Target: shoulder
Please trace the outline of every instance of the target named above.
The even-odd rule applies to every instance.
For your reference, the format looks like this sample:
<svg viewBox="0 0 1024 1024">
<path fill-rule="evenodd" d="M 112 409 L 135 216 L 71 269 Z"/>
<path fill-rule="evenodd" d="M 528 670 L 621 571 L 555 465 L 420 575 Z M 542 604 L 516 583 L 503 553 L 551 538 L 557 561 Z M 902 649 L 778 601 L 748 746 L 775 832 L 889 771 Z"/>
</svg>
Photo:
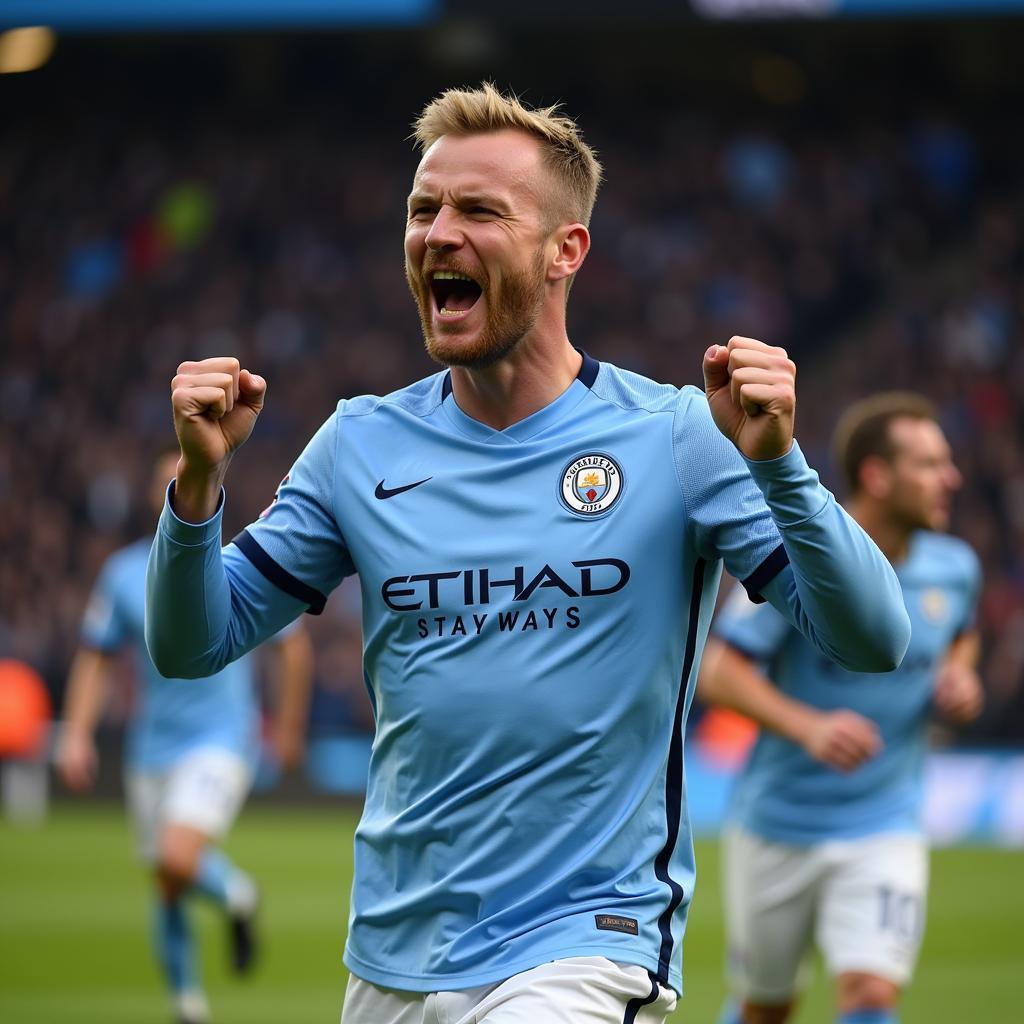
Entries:
<svg viewBox="0 0 1024 1024">
<path fill-rule="evenodd" d="M 144 575 L 152 542 L 152 538 L 146 537 L 125 546 L 112 553 L 105 562 L 101 571 L 102 577 L 113 583 L 125 582 L 139 575 Z"/>
<path fill-rule="evenodd" d="M 413 416 L 427 416 L 442 403 L 445 395 L 448 371 L 441 371 L 384 396 L 365 395 L 339 400 L 335 412 L 335 418 L 339 420 L 353 419 L 396 411 L 408 413 Z"/>
<path fill-rule="evenodd" d="M 602 362 L 590 390 L 598 397 L 627 411 L 675 414 L 679 406 L 686 406 L 698 396 L 703 400 L 703 393 L 696 388 L 688 386 L 681 389 L 671 384 L 658 383 L 640 374 L 626 370 L 607 362 Z"/>
<path fill-rule="evenodd" d="M 963 582 L 974 585 L 981 575 L 979 559 L 970 545 L 961 539 L 948 534 L 920 530 L 913 538 L 911 556 L 918 571 L 935 579 L 952 583 Z"/>
</svg>

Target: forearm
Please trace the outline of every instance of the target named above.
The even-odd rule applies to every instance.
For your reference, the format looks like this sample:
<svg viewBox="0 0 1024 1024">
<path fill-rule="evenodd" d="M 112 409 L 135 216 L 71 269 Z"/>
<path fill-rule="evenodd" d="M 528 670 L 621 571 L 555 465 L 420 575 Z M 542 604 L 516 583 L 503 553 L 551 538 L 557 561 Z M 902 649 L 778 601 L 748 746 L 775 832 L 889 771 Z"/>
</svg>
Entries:
<svg viewBox="0 0 1024 1024">
<path fill-rule="evenodd" d="M 175 517 L 165 505 L 149 557 L 146 585 L 146 640 L 152 660 L 160 673 L 170 678 L 200 678 L 219 670 L 228 661 L 225 640 L 230 609 L 230 592 L 223 566 L 220 544 L 222 509 L 218 508 L 213 517 L 200 524 L 188 524 Z"/>
<path fill-rule="evenodd" d="M 970 629 L 957 637 L 950 645 L 945 660 L 946 664 L 974 671 L 977 667 L 980 657 L 980 633 L 974 629 Z"/>
<path fill-rule="evenodd" d="M 698 680 L 698 695 L 706 703 L 729 708 L 751 719 L 760 726 L 798 744 L 805 742 L 819 714 L 816 710 L 785 695 L 744 656 L 722 641 L 710 638 L 706 647 Z"/>
<path fill-rule="evenodd" d="M 313 677 L 313 652 L 309 634 L 302 628 L 286 637 L 278 647 L 278 701 L 275 718 L 279 730 L 297 735 L 303 734 L 308 714 Z"/>
<path fill-rule="evenodd" d="M 63 717 L 64 727 L 69 733 L 85 737 L 92 737 L 101 715 L 108 691 L 109 658 L 101 652 L 82 648 L 77 651 L 73 660 L 68 679 Z"/>
<path fill-rule="evenodd" d="M 307 608 L 306 604 L 279 591 L 232 544 L 223 550 L 220 543 L 222 506 L 212 519 L 200 524 L 184 523 L 165 505 L 150 554 L 146 584 L 146 642 L 155 665 L 162 675 L 174 678 L 198 678 L 210 675 L 279 631 Z"/>
<path fill-rule="evenodd" d="M 896 573 L 871 539 L 833 499 L 795 447 L 788 455 L 769 464 L 748 462 L 752 475 L 763 493 L 782 536 L 791 569 L 780 573 L 761 591 L 818 649 L 851 671 L 884 672 L 897 668 L 909 643 L 910 625 Z"/>
<path fill-rule="evenodd" d="M 192 524 L 202 524 L 215 516 L 220 503 L 228 460 L 213 470 L 195 471 L 188 467 L 180 460 L 173 493 L 172 508 L 180 520 Z"/>
</svg>

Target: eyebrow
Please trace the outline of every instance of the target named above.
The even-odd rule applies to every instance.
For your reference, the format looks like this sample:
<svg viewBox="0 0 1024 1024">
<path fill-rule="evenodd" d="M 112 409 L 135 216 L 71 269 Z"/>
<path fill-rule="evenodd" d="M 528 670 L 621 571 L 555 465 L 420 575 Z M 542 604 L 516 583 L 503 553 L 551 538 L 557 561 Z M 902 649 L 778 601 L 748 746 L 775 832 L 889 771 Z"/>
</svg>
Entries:
<svg viewBox="0 0 1024 1024">
<path fill-rule="evenodd" d="M 456 194 L 452 197 L 458 206 L 474 206 L 481 205 L 493 208 L 501 212 L 511 212 L 511 204 L 508 199 L 482 190 L 475 189 Z M 436 194 L 422 189 L 415 189 L 408 197 L 407 204 L 410 209 L 417 205 L 438 202 Z"/>
</svg>

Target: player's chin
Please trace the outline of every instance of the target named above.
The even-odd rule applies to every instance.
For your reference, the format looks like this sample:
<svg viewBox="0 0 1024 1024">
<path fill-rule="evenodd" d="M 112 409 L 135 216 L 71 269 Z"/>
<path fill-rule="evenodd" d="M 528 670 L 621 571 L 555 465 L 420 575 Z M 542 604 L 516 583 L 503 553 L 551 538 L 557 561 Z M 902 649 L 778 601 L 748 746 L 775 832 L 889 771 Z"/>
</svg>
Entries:
<svg viewBox="0 0 1024 1024">
<path fill-rule="evenodd" d="M 425 342 L 428 353 L 433 360 L 446 366 L 474 366 L 478 363 L 481 352 L 481 341 L 476 333 L 458 329 L 457 325 L 451 325 L 445 329 L 437 330 L 432 327 L 425 332 Z"/>
</svg>

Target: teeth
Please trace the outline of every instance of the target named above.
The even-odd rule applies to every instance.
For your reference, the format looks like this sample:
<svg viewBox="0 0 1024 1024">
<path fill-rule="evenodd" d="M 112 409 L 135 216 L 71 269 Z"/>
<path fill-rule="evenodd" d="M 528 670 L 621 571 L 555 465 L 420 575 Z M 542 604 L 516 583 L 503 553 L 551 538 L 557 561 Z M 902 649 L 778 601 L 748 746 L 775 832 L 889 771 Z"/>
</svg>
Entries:
<svg viewBox="0 0 1024 1024">
<path fill-rule="evenodd" d="M 436 271 L 432 276 L 434 280 L 462 280 L 474 283 L 472 278 L 464 274 L 452 271 Z"/>
</svg>

